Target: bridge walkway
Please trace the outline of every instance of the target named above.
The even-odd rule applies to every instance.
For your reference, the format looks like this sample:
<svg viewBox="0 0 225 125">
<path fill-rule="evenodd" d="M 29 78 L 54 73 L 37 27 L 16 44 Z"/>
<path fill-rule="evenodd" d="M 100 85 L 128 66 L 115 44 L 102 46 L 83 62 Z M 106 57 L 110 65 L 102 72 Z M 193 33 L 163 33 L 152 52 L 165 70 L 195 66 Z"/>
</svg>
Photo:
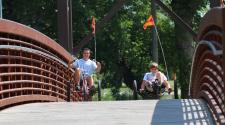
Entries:
<svg viewBox="0 0 225 125">
<path fill-rule="evenodd" d="M 31 125 L 63 125 L 61 124 L 70 125 L 151 125 L 191 125 L 213 125 L 214 123 L 209 110 L 204 101 L 200 100 L 191 99 L 191 100 L 186 99 L 184 100 L 173 100 L 148 100 L 126 101 L 113 101 L 91 102 L 70 102 L 72 103 L 64 102 L 42 103 L 36 103 L 21 105 L 13 107 L 0 111 L 0 124 L 3 125 Z"/>
</svg>

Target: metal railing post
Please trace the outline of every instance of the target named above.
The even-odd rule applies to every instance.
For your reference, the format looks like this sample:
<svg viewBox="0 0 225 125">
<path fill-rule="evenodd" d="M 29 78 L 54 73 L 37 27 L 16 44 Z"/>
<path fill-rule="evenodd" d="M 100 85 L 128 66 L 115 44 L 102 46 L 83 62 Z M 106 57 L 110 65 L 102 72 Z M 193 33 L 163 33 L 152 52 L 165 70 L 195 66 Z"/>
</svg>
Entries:
<svg viewBox="0 0 225 125">
<path fill-rule="evenodd" d="M 178 89 L 177 84 L 176 73 L 174 71 L 173 75 L 174 85 L 174 98 L 176 99 L 180 98 L 178 96 Z"/>
<path fill-rule="evenodd" d="M 2 5 L 2 0 L 0 0 L 0 16 L 1 20 L 3 16 L 2 17 L 3 13 L 2 15 L 2 8 L 3 10 Z"/>
<path fill-rule="evenodd" d="M 70 102 L 71 98 L 71 84 L 69 80 L 67 83 L 67 102 Z"/>
<path fill-rule="evenodd" d="M 98 83 L 98 101 L 101 101 L 101 80 L 99 80 Z"/>
</svg>

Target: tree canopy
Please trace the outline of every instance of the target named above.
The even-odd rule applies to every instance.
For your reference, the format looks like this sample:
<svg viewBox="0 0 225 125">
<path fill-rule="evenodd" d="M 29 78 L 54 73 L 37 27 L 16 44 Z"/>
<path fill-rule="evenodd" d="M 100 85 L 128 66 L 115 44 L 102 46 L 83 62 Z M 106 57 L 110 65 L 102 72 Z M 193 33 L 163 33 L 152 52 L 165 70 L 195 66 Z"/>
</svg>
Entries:
<svg viewBox="0 0 225 125">
<path fill-rule="evenodd" d="M 104 87 L 111 87 L 114 93 L 117 93 L 122 84 L 123 83 L 132 88 L 133 80 L 136 79 L 140 83 L 143 77 L 144 73 L 148 71 L 149 63 L 152 61 L 151 46 L 152 39 L 151 34 L 152 34 L 151 29 L 143 30 L 143 25 L 146 19 L 149 17 L 151 9 L 151 0 L 130 0 L 125 3 L 121 9 L 101 30 L 96 36 L 97 44 L 97 60 L 101 62 L 103 68 L 101 72 L 101 79 L 102 77 Z M 181 86 L 184 98 L 187 97 L 187 91 L 189 80 L 190 67 L 193 49 L 193 40 L 190 34 L 179 26 L 172 20 L 169 17 L 164 11 L 157 7 L 157 26 L 164 50 L 170 75 L 175 71 L 177 72 L 179 81 Z M 56 0 L 3 0 L 3 18 L 13 20 L 31 27 L 38 30 L 55 40 L 58 41 L 57 34 L 57 15 Z M 74 45 L 76 46 L 87 34 L 91 32 L 91 17 L 94 15 L 99 22 L 112 7 L 116 0 L 77 0 L 72 2 L 72 7 Z M 201 18 L 208 9 L 209 3 L 205 1 L 193 0 L 164 0 L 163 2 L 189 24 L 197 31 Z M 163 72 L 165 68 L 161 52 L 160 50 L 159 61 L 160 67 Z M 94 42 L 90 42 L 87 46 L 94 50 Z"/>
</svg>

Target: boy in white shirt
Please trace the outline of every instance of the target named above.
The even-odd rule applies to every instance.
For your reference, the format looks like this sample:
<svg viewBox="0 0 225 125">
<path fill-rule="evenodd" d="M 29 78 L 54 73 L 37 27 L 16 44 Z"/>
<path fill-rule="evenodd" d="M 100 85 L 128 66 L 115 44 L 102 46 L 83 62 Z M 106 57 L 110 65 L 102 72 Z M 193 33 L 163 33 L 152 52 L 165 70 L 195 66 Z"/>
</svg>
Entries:
<svg viewBox="0 0 225 125">
<path fill-rule="evenodd" d="M 71 67 L 75 68 L 79 70 L 81 75 L 80 74 L 81 78 L 80 79 L 82 80 L 84 75 L 86 77 L 87 83 L 89 88 L 93 88 L 94 86 L 93 78 L 92 76 L 94 72 L 99 72 L 101 68 L 101 64 L 99 62 L 95 62 L 91 60 L 90 59 L 90 51 L 91 53 L 90 49 L 86 48 L 84 48 L 82 52 L 82 56 L 84 56 L 80 59 L 78 59 L 74 62 L 69 63 L 69 68 L 71 68 Z M 79 80 L 78 84 L 80 82 Z"/>
<path fill-rule="evenodd" d="M 166 77 L 162 72 L 158 71 L 158 64 L 156 63 L 152 63 L 150 66 L 150 72 L 146 73 L 143 79 L 141 87 L 140 92 L 143 92 L 146 86 L 147 88 L 148 84 L 151 84 L 156 81 L 156 79 L 161 83 L 163 84 L 161 85 L 165 85 L 167 90 L 168 90 L 169 95 L 172 90 L 170 86 L 169 82 L 168 82 Z"/>
</svg>

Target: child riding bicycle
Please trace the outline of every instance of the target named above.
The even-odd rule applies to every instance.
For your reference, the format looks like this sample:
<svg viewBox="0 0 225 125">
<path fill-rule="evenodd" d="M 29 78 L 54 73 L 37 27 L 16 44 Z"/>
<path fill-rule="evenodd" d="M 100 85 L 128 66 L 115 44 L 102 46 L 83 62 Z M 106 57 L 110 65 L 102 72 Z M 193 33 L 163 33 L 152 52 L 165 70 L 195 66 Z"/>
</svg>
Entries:
<svg viewBox="0 0 225 125">
<path fill-rule="evenodd" d="M 158 69 L 158 64 L 154 62 L 150 65 L 150 72 L 146 73 L 144 77 L 142 82 L 140 91 L 141 93 L 144 92 L 145 88 L 149 87 L 147 86 L 152 86 L 154 82 L 155 83 L 157 81 L 164 86 L 165 86 L 168 91 L 169 95 L 170 94 L 172 90 L 168 81 L 167 80 L 166 76 L 161 72 Z"/>
<path fill-rule="evenodd" d="M 86 48 L 84 48 L 82 52 L 82 58 L 80 59 L 78 59 L 74 62 L 70 62 L 69 64 L 69 68 L 75 68 L 79 70 L 81 75 L 79 76 L 81 76 L 79 81 L 77 82 L 80 83 L 80 80 L 84 80 L 84 77 L 87 82 L 88 87 L 90 90 L 90 92 L 93 92 L 95 90 L 94 85 L 93 78 L 92 76 L 94 72 L 99 72 L 101 68 L 101 64 L 98 62 L 97 62 L 90 60 L 90 56 L 91 52 L 90 49 Z"/>
</svg>

